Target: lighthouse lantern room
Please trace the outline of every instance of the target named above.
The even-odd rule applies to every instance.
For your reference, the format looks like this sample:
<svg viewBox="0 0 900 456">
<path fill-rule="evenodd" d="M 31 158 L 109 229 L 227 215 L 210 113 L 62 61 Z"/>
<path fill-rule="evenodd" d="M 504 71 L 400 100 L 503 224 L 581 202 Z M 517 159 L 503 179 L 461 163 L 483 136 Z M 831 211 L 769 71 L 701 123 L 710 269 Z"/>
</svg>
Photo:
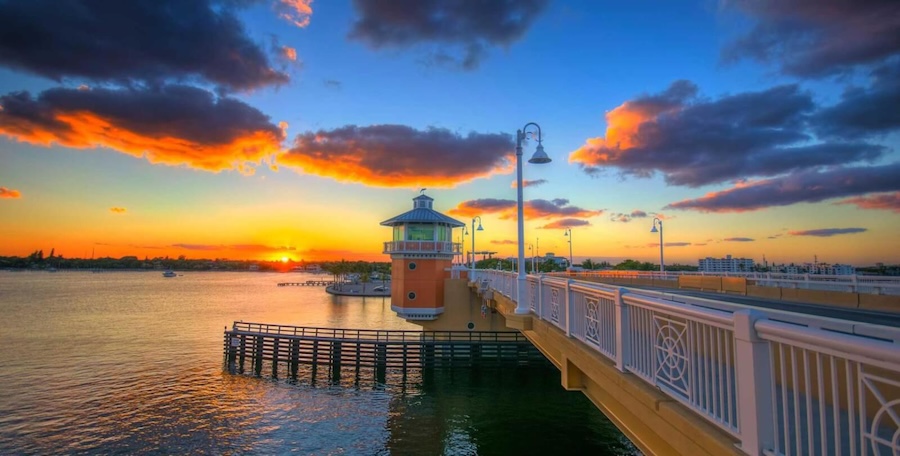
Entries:
<svg viewBox="0 0 900 456">
<path fill-rule="evenodd" d="M 384 253 L 390 254 L 392 261 L 391 301 L 393 310 L 402 318 L 409 320 L 435 320 L 444 310 L 444 279 L 449 278 L 454 257 L 459 254 L 461 245 L 452 241 L 452 229 L 462 227 L 466 224 L 433 210 L 433 199 L 425 194 L 421 194 L 413 199 L 413 210 L 381 222 L 382 226 L 390 226 L 393 230 L 392 240 L 384 243 Z"/>
</svg>

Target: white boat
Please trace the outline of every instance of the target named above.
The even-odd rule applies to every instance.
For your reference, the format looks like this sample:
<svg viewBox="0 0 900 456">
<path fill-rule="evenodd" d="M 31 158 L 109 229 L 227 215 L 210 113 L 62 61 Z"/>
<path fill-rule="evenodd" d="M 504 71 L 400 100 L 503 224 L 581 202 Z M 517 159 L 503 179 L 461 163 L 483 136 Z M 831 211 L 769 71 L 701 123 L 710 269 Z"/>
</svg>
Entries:
<svg viewBox="0 0 900 456">
<path fill-rule="evenodd" d="M 167 270 L 162 273 L 163 277 L 176 277 L 177 275 L 174 271 L 170 270 Z"/>
</svg>

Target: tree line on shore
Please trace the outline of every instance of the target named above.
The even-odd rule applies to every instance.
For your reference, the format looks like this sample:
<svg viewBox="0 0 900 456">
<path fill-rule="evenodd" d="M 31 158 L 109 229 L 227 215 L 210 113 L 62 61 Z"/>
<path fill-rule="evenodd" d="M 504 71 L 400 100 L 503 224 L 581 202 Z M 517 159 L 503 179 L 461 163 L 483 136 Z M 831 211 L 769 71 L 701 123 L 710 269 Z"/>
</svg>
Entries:
<svg viewBox="0 0 900 456">
<path fill-rule="evenodd" d="M 88 258 L 67 258 L 51 249 L 47 256 L 42 250 L 37 250 L 26 256 L 0 256 L 0 269 L 69 270 L 150 270 L 167 269 L 185 271 L 191 270 L 204 271 L 241 271 L 256 270 L 266 272 L 283 272 L 307 270 L 313 265 L 341 280 L 350 274 L 365 278 L 373 275 L 385 276 L 390 274 L 391 262 L 349 261 L 345 260 L 317 262 L 297 261 L 290 260 L 286 262 L 274 260 L 188 259 L 183 255 L 173 258 L 168 256 L 140 259 L 136 256 Z M 607 261 L 597 262 L 586 258 L 578 267 L 587 270 L 610 270 L 659 271 L 659 264 L 628 259 L 614 265 Z M 531 259 L 526 259 L 526 272 L 538 271 L 543 273 L 565 271 L 565 263 L 549 259 L 532 264 Z M 491 258 L 476 261 L 476 268 L 483 269 L 515 270 L 515 262 L 508 259 Z M 857 268 L 858 272 L 879 275 L 900 275 L 900 265 L 880 265 Z M 666 264 L 666 271 L 698 271 L 698 266 L 678 264 Z M 758 264 L 757 272 L 766 272 L 766 268 Z"/>
</svg>

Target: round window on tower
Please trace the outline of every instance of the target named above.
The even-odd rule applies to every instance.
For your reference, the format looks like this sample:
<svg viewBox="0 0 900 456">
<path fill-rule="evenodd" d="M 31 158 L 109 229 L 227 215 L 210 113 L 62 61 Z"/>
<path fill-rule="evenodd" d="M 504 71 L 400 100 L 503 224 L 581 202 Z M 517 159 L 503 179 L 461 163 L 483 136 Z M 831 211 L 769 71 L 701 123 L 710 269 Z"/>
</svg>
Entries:
<svg viewBox="0 0 900 456">
<path fill-rule="evenodd" d="M 415 300 L 416 296 L 416 293 L 414 292 L 409 292 L 408 295 L 408 299 L 411 300 Z"/>
<path fill-rule="evenodd" d="M 417 266 L 415 262 L 411 262 L 408 264 L 408 268 L 411 270 L 415 270 Z"/>
</svg>

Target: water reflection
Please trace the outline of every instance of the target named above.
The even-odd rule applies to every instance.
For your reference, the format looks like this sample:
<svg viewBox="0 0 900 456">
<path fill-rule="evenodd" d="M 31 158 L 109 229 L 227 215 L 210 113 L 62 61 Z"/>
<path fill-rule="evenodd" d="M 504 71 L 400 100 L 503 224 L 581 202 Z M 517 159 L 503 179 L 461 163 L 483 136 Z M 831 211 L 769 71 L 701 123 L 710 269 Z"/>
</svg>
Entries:
<svg viewBox="0 0 900 456">
<path fill-rule="evenodd" d="M 291 452 L 305 454 L 531 454 L 565 450 L 578 453 L 611 454 L 627 450 L 621 436 L 581 394 L 561 390 L 558 371 L 435 371 L 432 375 L 388 373 L 385 383 L 377 382 L 373 372 L 343 372 L 334 383 L 327 368 L 299 372 L 296 381 L 223 372 L 223 328 L 238 320 L 312 326 L 338 326 L 351 328 L 416 329 L 390 312 L 389 299 L 333 298 L 318 287 L 276 287 L 285 275 L 252 273 L 188 273 L 170 280 L 153 273 L 118 273 L 98 274 L 61 272 L 56 274 L 28 273 L 0 274 L 0 312 L 4 317 L 0 355 L 0 454 L 279 454 Z"/>
</svg>

